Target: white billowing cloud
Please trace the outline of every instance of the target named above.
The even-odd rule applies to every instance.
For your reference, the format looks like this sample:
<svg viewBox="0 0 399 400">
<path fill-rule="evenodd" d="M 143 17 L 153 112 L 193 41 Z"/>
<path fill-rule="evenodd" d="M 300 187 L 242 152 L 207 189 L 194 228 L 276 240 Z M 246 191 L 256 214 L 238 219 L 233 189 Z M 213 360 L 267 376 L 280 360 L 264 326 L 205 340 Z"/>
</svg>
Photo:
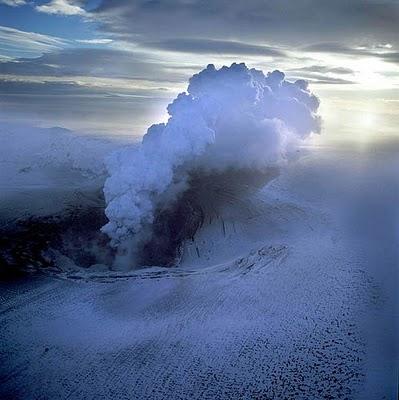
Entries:
<svg viewBox="0 0 399 400">
<path fill-rule="evenodd" d="M 50 2 L 36 7 L 35 8 L 37 11 L 49 14 L 53 14 L 68 15 L 68 16 L 75 15 L 83 15 L 86 13 L 84 9 L 73 3 L 66 0 L 51 0 Z"/>
<path fill-rule="evenodd" d="M 4 4 L 13 7 L 17 7 L 28 4 L 26 0 L 0 0 L 0 4 Z"/>
<path fill-rule="evenodd" d="M 250 69 L 244 64 L 233 64 L 218 70 L 212 65 L 192 77 L 186 93 L 182 93 L 168 106 L 169 122 L 154 125 L 149 128 L 139 148 L 126 148 L 111 155 L 106 163 L 110 175 L 105 184 L 104 191 L 107 204 L 106 211 L 109 223 L 102 229 L 111 239 L 113 245 L 122 247 L 132 239 L 139 240 L 140 232 L 150 226 L 154 219 L 154 214 L 165 198 L 173 200 L 187 188 L 186 184 L 190 174 L 196 171 L 221 172 L 229 170 L 252 169 L 260 171 L 279 164 L 299 139 L 303 139 L 320 129 L 320 121 L 317 112 L 319 101 L 308 89 L 306 81 L 287 82 L 281 72 L 275 71 L 266 75 L 260 70 Z"/>
</svg>

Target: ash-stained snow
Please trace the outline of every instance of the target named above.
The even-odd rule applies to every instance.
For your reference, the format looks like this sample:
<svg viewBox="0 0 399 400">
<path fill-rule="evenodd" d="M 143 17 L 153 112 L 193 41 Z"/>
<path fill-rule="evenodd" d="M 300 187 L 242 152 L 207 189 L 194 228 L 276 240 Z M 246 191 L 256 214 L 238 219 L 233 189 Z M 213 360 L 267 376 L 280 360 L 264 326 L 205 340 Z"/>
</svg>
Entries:
<svg viewBox="0 0 399 400">
<path fill-rule="evenodd" d="M 312 153 L 287 167 L 270 185 L 245 201 L 231 201 L 203 224 L 192 240 L 186 243 L 181 265 L 174 268 L 153 267 L 129 272 L 92 270 L 84 272 L 69 271 L 53 276 L 36 277 L 19 284 L 2 284 L 0 316 L 0 398 L 16 399 L 374 399 L 395 399 L 395 351 L 392 318 L 392 288 L 389 283 L 396 278 L 397 247 L 392 230 L 395 225 L 398 181 L 393 171 L 397 163 L 394 154 L 331 152 Z"/>
<path fill-rule="evenodd" d="M 344 261 L 334 255 L 333 246 L 322 243 L 319 250 L 304 262 L 304 254 L 295 247 L 267 246 L 233 262 L 230 269 L 227 265 L 200 273 L 178 270 L 138 274 L 135 279 L 117 280 L 112 283 L 49 281 L 16 299 L 11 300 L 2 316 L 1 340 L 8 343 L 2 354 L 2 395 L 24 398 L 90 398 L 185 399 L 280 398 L 297 399 L 324 398 L 339 399 L 352 396 L 364 378 L 364 348 L 354 317 L 358 310 L 349 305 L 356 296 L 364 296 L 367 286 L 356 271 L 351 273 Z M 335 269 L 327 274 L 323 267 L 327 265 Z"/>
</svg>

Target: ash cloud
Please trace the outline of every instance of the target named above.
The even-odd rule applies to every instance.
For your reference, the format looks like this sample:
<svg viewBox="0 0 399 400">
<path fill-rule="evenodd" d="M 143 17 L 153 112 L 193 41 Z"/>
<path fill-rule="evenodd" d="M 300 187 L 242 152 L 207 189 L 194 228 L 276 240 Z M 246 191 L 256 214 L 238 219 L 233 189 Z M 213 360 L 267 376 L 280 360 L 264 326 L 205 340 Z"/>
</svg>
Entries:
<svg viewBox="0 0 399 400">
<path fill-rule="evenodd" d="M 109 175 L 104 187 L 106 203 L 106 215 L 109 221 L 102 229 L 111 239 L 111 244 L 127 254 L 139 244 L 150 240 L 154 225 L 159 219 L 160 209 L 178 209 L 181 205 L 176 206 L 176 201 L 186 197 L 200 181 L 212 182 L 212 177 L 227 173 L 231 177 L 235 170 L 243 185 L 251 180 L 248 176 L 265 172 L 266 175 L 280 165 L 291 151 L 295 150 L 299 141 L 320 130 L 320 119 L 317 113 L 319 101 L 309 90 L 306 81 L 287 82 L 282 72 L 276 71 L 265 74 L 261 70 L 250 69 L 244 64 L 233 64 L 229 67 L 216 68 L 210 65 L 190 79 L 187 92 L 180 94 L 168 107 L 169 119 L 167 123 L 151 125 L 138 148 L 125 148 L 113 153 L 106 161 Z"/>
</svg>

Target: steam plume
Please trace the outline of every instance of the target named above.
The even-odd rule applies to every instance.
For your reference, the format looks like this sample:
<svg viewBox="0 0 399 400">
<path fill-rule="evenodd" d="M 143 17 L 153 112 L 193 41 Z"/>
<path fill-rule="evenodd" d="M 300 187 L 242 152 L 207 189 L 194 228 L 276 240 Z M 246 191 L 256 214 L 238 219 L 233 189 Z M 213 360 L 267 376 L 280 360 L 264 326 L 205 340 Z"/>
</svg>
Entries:
<svg viewBox="0 0 399 400">
<path fill-rule="evenodd" d="M 169 119 L 167 123 L 151 125 L 138 148 L 126 148 L 113 153 L 107 160 L 108 178 L 105 184 L 106 214 L 109 221 L 102 229 L 111 239 L 112 245 L 119 246 L 127 241 L 138 240 L 154 221 L 156 211 L 159 207 L 172 202 L 188 189 L 190 173 L 201 171 L 209 175 L 230 170 L 249 170 L 260 171 L 270 167 L 276 167 L 296 145 L 298 141 L 320 131 L 320 119 L 317 115 L 319 101 L 308 89 L 307 82 L 300 80 L 293 83 L 286 81 L 283 73 L 277 70 L 265 75 L 262 71 L 248 68 L 245 64 L 233 64 L 229 67 L 225 66 L 218 70 L 212 65 L 192 77 L 186 93 L 181 93 L 168 107 Z"/>
</svg>

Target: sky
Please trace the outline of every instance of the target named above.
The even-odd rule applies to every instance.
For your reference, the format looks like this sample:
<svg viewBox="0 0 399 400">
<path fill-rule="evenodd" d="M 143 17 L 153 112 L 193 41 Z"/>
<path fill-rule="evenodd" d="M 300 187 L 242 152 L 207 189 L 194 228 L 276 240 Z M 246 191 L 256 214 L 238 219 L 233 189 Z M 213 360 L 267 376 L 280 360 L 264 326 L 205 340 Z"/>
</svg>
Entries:
<svg viewBox="0 0 399 400">
<path fill-rule="evenodd" d="M 238 61 L 267 72 L 278 68 L 290 79 L 308 79 L 312 89 L 321 99 L 321 112 L 329 131 L 345 135 L 346 131 L 356 130 L 364 136 L 365 131 L 397 135 L 399 108 L 399 0 L 283 0 L 279 1 L 257 0 L 236 1 L 226 0 L 89 0 L 0 0 L 0 119 L 24 121 L 38 125 L 60 126 L 87 132 L 142 135 L 150 124 L 166 119 L 165 107 L 178 93 L 185 90 L 188 78 L 211 62 L 218 67 Z"/>
</svg>

